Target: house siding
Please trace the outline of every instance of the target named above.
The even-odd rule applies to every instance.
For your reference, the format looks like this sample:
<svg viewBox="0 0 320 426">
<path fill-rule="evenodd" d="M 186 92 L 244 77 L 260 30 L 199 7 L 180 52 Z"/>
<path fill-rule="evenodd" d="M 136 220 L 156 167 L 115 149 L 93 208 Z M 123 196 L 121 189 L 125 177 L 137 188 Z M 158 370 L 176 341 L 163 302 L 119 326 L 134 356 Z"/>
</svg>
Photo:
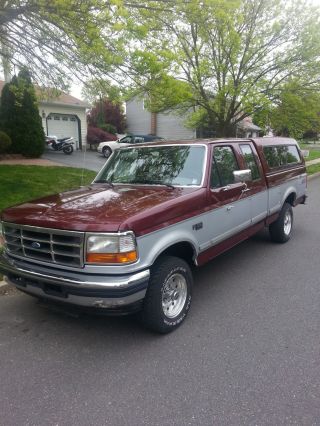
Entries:
<svg viewBox="0 0 320 426">
<path fill-rule="evenodd" d="M 158 135 L 167 139 L 177 140 L 184 139 L 194 139 L 196 136 L 194 130 L 186 128 L 184 124 L 185 117 L 178 116 L 171 113 L 167 114 L 159 113 L 157 116 L 157 135 Z"/>
<path fill-rule="evenodd" d="M 127 129 L 129 133 L 136 134 L 149 134 L 151 131 L 151 113 L 143 108 L 143 100 L 132 99 L 126 103 L 126 109 Z"/>
<path fill-rule="evenodd" d="M 46 135 L 47 133 L 47 129 L 46 118 L 42 117 L 43 111 L 46 117 L 51 113 L 61 114 L 76 115 L 80 120 L 81 133 L 81 137 L 82 147 L 85 147 L 86 143 L 87 128 L 86 113 L 86 109 L 82 107 L 83 108 L 71 106 L 69 107 L 67 106 L 63 106 L 39 102 L 39 111 L 40 115 L 42 119 L 42 124 Z"/>
<path fill-rule="evenodd" d="M 166 114 L 162 113 L 157 113 L 157 127 L 156 134 L 167 139 L 192 139 L 196 137 L 195 131 L 186 128 L 184 124 L 185 118 L 171 113 Z M 126 103 L 127 129 L 129 133 L 138 134 L 150 134 L 152 130 L 151 127 L 151 113 L 143 108 L 143 100 L 137 99 L 132 99 Z"/>
</svg>

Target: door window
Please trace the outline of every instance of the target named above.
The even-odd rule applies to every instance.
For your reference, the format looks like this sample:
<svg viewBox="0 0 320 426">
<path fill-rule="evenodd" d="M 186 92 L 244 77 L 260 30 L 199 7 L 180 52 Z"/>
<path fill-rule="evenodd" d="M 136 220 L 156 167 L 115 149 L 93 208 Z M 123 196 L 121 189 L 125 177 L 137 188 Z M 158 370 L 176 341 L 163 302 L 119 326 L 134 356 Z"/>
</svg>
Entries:
<svg viewBox="0 0 320 426">
<path fill-rule="evenodd" d="M 244 144 L 239 146 L 243 155 L 246 167 L 251 170 L 252 181 L 253 180 L 261 179 L 260 178 L 260 174 L 251 146 L 246 144 Z"/>
<path fill-rule="evenodd" d="M 211 187 L 216 188 L 226 186 L 234 183 L 233 171 L 239 170 L 236 158 L 232 149 L 230 146 L 219 146 L 214 148 L 211 175 Z"/>
</svg>

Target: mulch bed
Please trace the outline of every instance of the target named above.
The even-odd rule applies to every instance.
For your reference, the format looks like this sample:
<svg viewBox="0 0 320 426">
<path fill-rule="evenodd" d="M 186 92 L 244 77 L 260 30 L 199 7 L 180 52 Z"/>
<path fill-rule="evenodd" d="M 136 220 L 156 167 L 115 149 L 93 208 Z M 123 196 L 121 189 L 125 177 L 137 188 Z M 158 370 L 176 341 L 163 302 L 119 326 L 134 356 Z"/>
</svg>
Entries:
<svg viewBox="0 0 320 426">
<path fill-rule="evenodd" d="M 26 157 L 22 156 L 24 155 L 18 154 L 0 154 L 0 161 L 3 160 L 14 160 L 25 159 Z"/>
</svg>

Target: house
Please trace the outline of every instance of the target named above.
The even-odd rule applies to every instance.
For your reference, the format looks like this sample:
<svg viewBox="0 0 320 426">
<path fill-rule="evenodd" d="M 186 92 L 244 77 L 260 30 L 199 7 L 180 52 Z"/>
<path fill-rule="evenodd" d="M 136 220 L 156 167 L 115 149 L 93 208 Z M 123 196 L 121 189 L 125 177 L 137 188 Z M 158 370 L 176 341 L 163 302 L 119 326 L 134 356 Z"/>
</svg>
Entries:
<svg viewBox="0 0 320 426">
<path fill-rule="evenodd" d="M 184 139 L 194 139 L 196 136 L 196 130 L 188 129 L 184 124 L 185 117 L 180 116 L 172 113 L 152 113 L 145 108 L 144 101 L 143 99 L 133 98 L 126 102 L 127 132 L 134 134 L 152 134 L 169 139 L 175 140 Z"/>
<path fill-rule="evenodd" d="M 90 106 L 85 102 L 63 92 L 58 92 L 55 90 L 49 90 L 45 92 L 36 89 L 39 105 L 39 114 L 41 118 L 44 131 L 46 135 L 54 135 L 60 138 L 70 136 L 74 138 L 76 148 L 80 149 L 85 146 L 86 142 L 87 128 L 86 111 Z M 0 80 L 0 93 L 5 83 L 6 82 Z"/>
<path fill-rule="evenodd" d="M 180 140 L 193 139 L 200 136 L 203 137 L 213 137 L 215 134 L 214 129 L 210 132 L 199 132 L 195 129 L 187 128 L 184 123 L 185 117 L 180 115 L 176 115 L 172 112 L 168 113 L 152 113 L 144 107 L 144 99 L 134 98 L 126 102 L 126 107 L 127 129 L 129 133 L 138 134 L 151 134 L 173 140 Z M 261 129 L 253 123 L 251 117 L 248 117 L 238 123 L 236 129 L 237 137 L 257 137 Z"/>
<path fill-rule="evenodd" d="M 237 124 L 236 132 L 236 136 L 238 137 L 249 138 L 254 138 L 259 137 L 259 133 L 262 129 L 253 123 L 251 117 L 247 117 Z"/>
</svg>

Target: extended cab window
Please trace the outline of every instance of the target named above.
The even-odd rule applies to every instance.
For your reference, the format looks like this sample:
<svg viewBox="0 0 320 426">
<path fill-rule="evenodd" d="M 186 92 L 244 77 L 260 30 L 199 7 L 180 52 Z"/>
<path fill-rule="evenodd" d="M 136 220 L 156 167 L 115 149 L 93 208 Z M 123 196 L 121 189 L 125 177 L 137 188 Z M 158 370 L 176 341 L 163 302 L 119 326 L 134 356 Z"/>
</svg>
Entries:
<svg viewBox="0 0 320 426">
<path fill-rule="evenodd" d="M 239 169 L 233 150 L 230 146 L 220 146 L 214 148 L 213 152 L 213 156 L 211 176 L 211 187 L 214 188 L 222 187 L 234 183 L 234 179 L 233 172 L 234 171 Z"/>
<path fill-rule="evenodd" d="M 264 147 L 263 149 L 266 160 L 270 169 L 287 165 L 299 163 L 301 162 L 300 156 L 297 147 L 294 145 L 281 145 L 277 146 Z"/>
<path fill-rule="evenodd" d="M 244 145 L 240 145 L 240 148 L 244 158 L 245 163 L 247 168 L 251 170 L 252 181 L 253 180 L 261 179 L 260 178 L 260 174 L 256 161 L 255 157 L 252 150 L 251 146 L 246 144 L 242 144 Z"/>
</svg>

